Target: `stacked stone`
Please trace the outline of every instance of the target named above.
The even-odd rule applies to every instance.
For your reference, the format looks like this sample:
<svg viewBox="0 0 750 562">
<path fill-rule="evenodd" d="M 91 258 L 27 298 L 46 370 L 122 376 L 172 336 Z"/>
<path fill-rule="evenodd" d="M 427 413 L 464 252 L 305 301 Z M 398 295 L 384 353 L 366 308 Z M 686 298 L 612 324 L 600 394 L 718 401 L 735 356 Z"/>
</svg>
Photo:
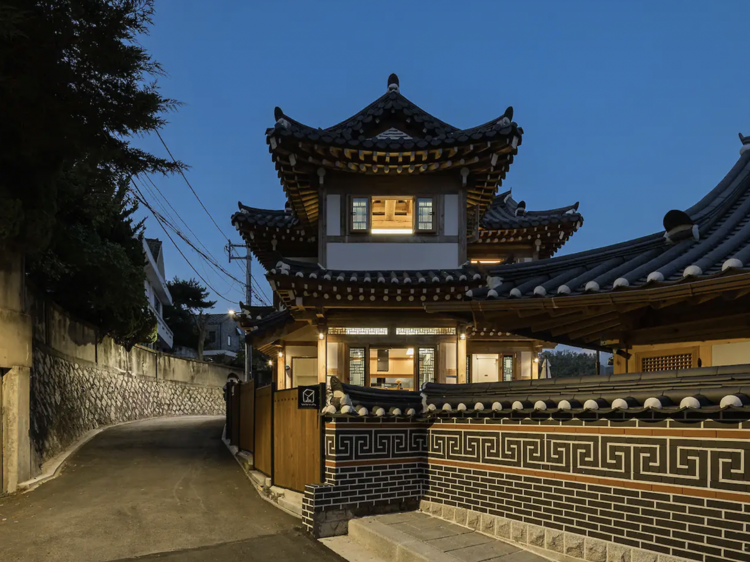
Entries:
<svg viewBox="0 0 750 562">
<path fill-rule="evenodd" d="M 117 372 L 88 364 L 75 363 L 37 349 L 34 353 L 34 366 L 31 376 L 31 435 L 38 462 L 43 462 L 56 455 L 89 430 L 108 425 L 152 417 L 187 415 L 224 415 L 225 407 L 221 389 L 134 375 L 127 372 Z"/>
</svg>

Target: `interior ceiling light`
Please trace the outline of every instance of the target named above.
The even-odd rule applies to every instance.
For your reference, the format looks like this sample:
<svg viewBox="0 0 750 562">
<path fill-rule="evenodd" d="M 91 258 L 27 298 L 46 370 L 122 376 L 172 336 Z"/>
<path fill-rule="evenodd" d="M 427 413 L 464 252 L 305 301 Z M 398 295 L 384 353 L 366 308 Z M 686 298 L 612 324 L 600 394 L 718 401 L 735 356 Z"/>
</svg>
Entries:
<svg viewBox="0 0 750 562">
<path fill-rule="evenodd" d="M 372 234 L 413 234 L 413 229 L 389 229 L 373 228 L 371 231 Z"/>
</svg>

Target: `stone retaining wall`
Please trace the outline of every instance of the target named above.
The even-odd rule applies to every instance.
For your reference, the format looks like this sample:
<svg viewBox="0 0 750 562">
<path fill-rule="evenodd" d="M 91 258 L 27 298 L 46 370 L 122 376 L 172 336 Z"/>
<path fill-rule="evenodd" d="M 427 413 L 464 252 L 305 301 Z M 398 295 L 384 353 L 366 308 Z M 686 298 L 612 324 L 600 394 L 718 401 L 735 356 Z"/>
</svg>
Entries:
<svg viewBox="0 0 750 562">
<path fill-rule="evenodd" d="M 225 410 L 222 389 L 135 375 L 68 360 L 48 352 L 36 349 L 33 354 L 33 367 L 31 377 L 31 438 L 36 467 L 56 455 L 89 430 L 117 423 L 153 417 L 180 415 L 223 415 Z"/>
</svg>

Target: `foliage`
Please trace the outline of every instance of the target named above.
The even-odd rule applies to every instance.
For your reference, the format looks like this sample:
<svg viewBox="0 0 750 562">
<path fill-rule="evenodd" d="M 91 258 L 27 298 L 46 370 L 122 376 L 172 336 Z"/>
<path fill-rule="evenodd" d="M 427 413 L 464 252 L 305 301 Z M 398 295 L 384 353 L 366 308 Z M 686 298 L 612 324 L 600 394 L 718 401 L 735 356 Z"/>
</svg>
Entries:
<svg viewBox="0 0 750 562">
<path fill-rule="evenodd" d="M 174 345 L 196 348 L 198 352 L 198 359 L 202 360 L 203 345 L 206 339 L 206 322 L 208 317 L 204 311 L 213 307 L 217 302 L 208 300 L 209 293 L 207 288 L 199 283 L 196 279 L 182 280 L 177 277 L 166 283 L 172 297 L 173 304 L 164 306 L 164 318 L 174 335 Z"/>
<path fill-rule="evenodd" d="M 0 156 L 0 251 L 16 250 L 27 254 L 27 271 L 34 285 L 72 313 L 99 326 L 102 332 L 127 345 L 153 337 L 155 324 L 144 293 L 144 258 L 140 239 L 143 226 L 131 220 L 135 206 L 126 194 L 131 176 L 140 173 L 171 173 L 183 165 L 159 158 L 132 146 L 131 137 L 164 126 L 164 114 L 178 105 L 159 93 L 154 78 L 162 72 L 159 66 L 137 42 L 137 37 L 148 30 L 153 12 L 153 0 L 0 0 L 0 107 L 4 108 L 0 125 L 0 138 L 7 140 Z"/>
<path fill-rule="evenodd" d="M 251 367 L 253 375 L 256 380 L 261 380 L 265 381 L 271 379 L 272 369 L 268 364 L 269 358 L 257 350 L 253 350 Z M 245 351 L 244 347 L 237 353 L 237 357 L 233 359 L 230 365 L 239 369 L 244 373 L 245 361 Z"/>
<path fill-rule="evenodd" d="M 552 377 L 567 377 L 589 375 L 594 375 L 596 372 L 596 355 L 587 353 L 575 352 L 568 350 L 542 351 L 539 365 L 540 371 L 545 357 L 549 362 Z"/>
</svg>

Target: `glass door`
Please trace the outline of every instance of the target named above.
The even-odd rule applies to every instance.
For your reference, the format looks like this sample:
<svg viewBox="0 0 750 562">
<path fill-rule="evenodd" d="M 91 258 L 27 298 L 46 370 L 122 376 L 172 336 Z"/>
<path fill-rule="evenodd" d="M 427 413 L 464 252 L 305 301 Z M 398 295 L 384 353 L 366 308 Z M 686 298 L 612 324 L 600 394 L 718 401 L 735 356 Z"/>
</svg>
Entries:
<svg viewBox="0 0 750 562">
<path fill-rule="evenodd" d="M 419 388 L 421 389 L 422 385 L 427 382 L 434 382 L 435 376 L 435 349 L 431 347 L 424 348 L 419 348 L 418 353 L 418 362 Z"/>
<path fill-rule="evenodd" d="M 513 381 L 514 361 L 514 357 L 511 355 L 504 355 L 503 358 L 502 367 L 502 371 L 503 381 Z"/>
<path fill-rule="evenodd" d="M 358 347 L 360 348 L 351 347 L 349 350 L 349 383 L 353 385 L 365 386 L 365 356 L 366 358 L 365 348 Z"/>
</svg>

